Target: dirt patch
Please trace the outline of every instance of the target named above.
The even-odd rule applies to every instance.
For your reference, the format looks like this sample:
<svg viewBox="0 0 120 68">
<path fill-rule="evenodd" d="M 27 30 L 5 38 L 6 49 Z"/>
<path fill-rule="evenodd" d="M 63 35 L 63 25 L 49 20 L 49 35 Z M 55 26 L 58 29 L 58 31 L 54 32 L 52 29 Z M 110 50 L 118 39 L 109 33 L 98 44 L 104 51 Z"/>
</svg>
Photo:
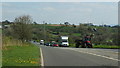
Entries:
<svg viewBox="0 0 120 68">
<path fill-rule="evenodd" d="M 48 26 L 61 26 L 63 25 L 55 24 L 53 24 L 51 25 Z"/>
</svg>

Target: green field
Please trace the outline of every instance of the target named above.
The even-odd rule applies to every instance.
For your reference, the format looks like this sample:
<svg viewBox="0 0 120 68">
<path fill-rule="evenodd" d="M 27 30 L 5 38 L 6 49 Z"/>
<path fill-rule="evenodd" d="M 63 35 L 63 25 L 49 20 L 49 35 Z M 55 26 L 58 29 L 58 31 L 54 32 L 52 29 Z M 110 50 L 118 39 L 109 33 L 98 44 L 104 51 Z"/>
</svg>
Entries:
<svg viewBox="0 0 120 68">
<path fill-rule="evenodd" d="M 38 47 L 31 44 L 30 46 L 7 46 L 7 49 L 3 50 L 3 59 L 2 57 L 3 61 L 2 59 L 2 65 L 5 66 L 40 66 L 40 52 Z"/>
<path fill-rule="evenodd" d="M 79 33 L 74 33 L 71 35 L 76 36 L 81 36 L 81 34 Z"/>
</svg>

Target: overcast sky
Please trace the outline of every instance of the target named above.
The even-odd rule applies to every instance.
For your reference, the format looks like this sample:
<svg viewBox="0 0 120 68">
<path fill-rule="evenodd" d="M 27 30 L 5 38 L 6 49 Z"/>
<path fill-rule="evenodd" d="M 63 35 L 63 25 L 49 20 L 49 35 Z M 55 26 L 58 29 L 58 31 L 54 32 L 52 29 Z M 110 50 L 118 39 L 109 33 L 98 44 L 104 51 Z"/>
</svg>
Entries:
<svg viewBox="0 0 120 68">
<path fill-rule="evenodd" d="M 2 3 L 2 20 L 7 20 L 14 21 L 15 17 L 21 16 L 24 15 L 30 15 L 33 19 L 35 21 L 38 23 L 42 23 L 44 21 L 48 23 L 55 24 L 64 23 L 66 21 L 72 24 L 77 24 L 81 23 L 90 22 L 94 24 L 99 24 L 99 25 L 103 24 L 114 25 L 118 24 L 118 3 L 116 2 L 6 2 Z"/>
</svg>

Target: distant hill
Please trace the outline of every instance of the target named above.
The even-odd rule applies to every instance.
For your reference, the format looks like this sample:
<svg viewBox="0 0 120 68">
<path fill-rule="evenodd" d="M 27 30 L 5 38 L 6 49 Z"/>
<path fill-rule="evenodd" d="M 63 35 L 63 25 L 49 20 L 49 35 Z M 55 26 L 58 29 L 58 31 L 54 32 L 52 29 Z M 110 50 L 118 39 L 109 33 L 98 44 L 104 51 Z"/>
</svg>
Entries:
<svg viewBox="0 0 120 68">
<path fill-rule="evenodd" d="M 69 25 L 67 26 L 63 24 L 44 24 L 46 25 L 42 24 L 38 24 L 40 25 L 34 25 L 34 31 L 36 38 L 36 39 L 41 40 L 39 39 L 44 39 L 46 36 L 46 41 L 50 41 L 52 40 L 57 41 L 58 37 L 64 35 L 62 36 L 66 35 L 69 36 L 70 43 L 76 43 L 74 42 L 76 38 L 77 39 L 81 39 L 85 37 L 84 36 L 88 34 L 88 35 L 93 34 L 95 34 L 94 38 L 92 39 L 93 41 L 93 43 L 98 44 L 104 44 L 113 45 L 117 45 L 117 40 L 114 38 L 117 37 L 117 30 L 118 28 L 116 27 L 112 28 L 114 27 L 106 26 L 102 26 L 90 25 L 84 24 L 76 25 L 72 26 L 74 25 Z M 73 27 L 76 26 L 78 27 Z"/>
</svg>

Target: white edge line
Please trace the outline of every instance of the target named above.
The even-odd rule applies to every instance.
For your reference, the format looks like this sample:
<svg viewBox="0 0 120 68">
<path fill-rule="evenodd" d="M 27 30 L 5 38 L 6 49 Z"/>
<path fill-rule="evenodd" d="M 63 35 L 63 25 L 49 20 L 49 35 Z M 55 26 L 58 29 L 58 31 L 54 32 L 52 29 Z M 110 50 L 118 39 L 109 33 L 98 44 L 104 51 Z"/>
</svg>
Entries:
<svg viewBox="0 0 120 68">
<path fill-rule="evenodd" d="M 41 58 L 40 62 L 41 60 L 41 66 L 44 66 L 44 62 L 43 55 L 42 48 L 40 48 Z"/>
</svg>

